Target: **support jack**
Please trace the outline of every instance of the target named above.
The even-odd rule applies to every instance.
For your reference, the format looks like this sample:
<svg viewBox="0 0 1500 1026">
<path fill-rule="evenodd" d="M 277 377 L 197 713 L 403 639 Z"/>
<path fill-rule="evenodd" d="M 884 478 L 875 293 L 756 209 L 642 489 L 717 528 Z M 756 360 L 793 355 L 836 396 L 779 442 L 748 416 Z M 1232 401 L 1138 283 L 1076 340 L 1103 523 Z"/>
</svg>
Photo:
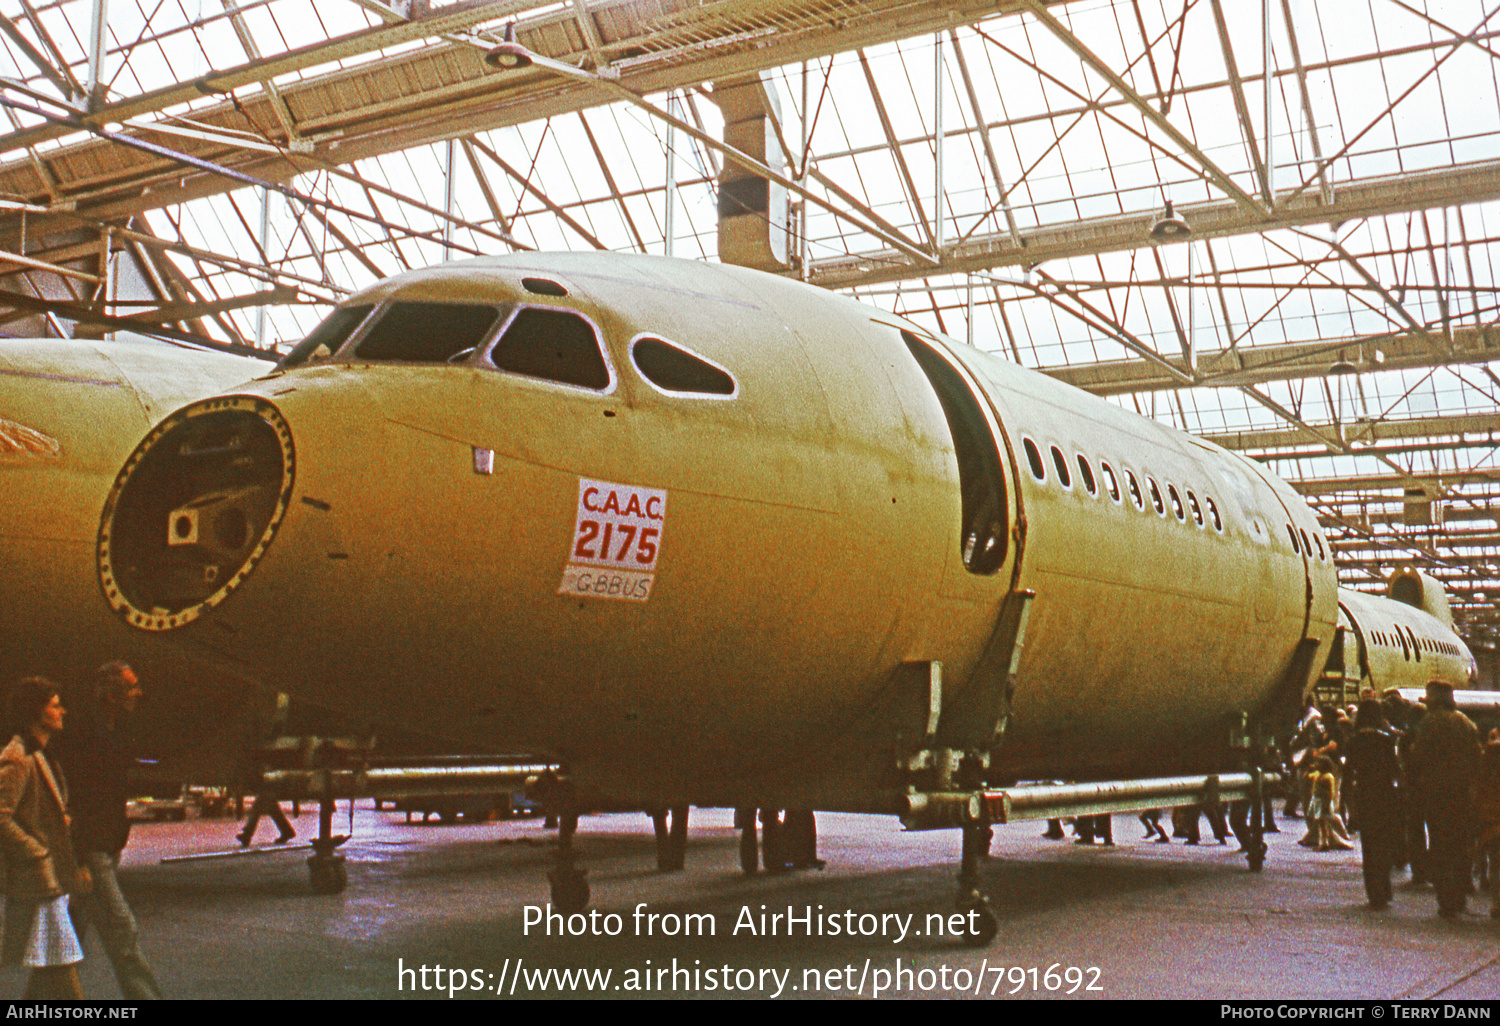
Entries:
<svg viewBox="0 0 1500 1026">
<path fill-rule="evenodd" d="M 988 946 L 998 933 L 999 922 L 986 897 L 979 889 L 978 870 L 979 859 L 988 849 L 989 824 L 982 822 L 965 824 L 962 828 L 962 852 L 960 872 L 958 878 L 957 910 L 968 915 L 969 929 L 961 938 L 965 946 L 977 948 Z"/>
<path fill-rule="evenodd" d="M 559 813 L 559 830 L 554 867 L 548 874 L 551 887 L 551 903 L 556 910 L 565 915 L 581 912 L 587 907 L 590 897 L 590 889 L 583 869 L 578 868 L 575 864 L 576 855 L 573 844 L 578 822 L 578 813 L 572 809 Z"/>
</svg>

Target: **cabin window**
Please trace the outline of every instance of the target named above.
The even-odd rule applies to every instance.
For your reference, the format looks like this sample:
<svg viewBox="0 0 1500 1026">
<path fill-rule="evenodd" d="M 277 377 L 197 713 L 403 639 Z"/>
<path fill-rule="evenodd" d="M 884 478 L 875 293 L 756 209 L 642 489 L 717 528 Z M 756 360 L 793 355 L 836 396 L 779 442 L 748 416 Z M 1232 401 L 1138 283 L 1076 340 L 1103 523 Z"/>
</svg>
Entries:
<svg viewBox="0 0 1500 1026">
<path fill-rule="evenodd" d="M 1083 454 L 1077 453 L 1076 458 L 1080 476 L 1089 495 L 1096 496 L 1098 491 L 1096 480 L 1089 462 Z"/>
<path fill-rule="evenodd" d="M 1136 478 L 1132 471 L 1128 469 L 1124 471 L 1126 478 L 1128 491 L 1132 502 L 1138 510 L 1144 510 L 1145 506 L 1144 500 Z"/>
<path fill-rule="evenodd" d="M 568 311 L 527 307 L 518 312 L 489 353 L 490 362 L 500 370 L 528 377 L 599 391 L 606 391 L 611 383 L 611 375 L 596 334 L 591 324 L 578 314 Z"/>
<path fill-rule="evenodd" d="M 1050 448 L 1054 466 L 1056 470 L 1059 483 L 1065 488 L 1071 488 L 1071 478 L 1065 456 L 1057 446 L 1053 444 Z"/>
<path fill-rule="evenodd" d="M 1153 477 L 1147 476 L 1147 481 L 1149 488 L 1153 507 L 1158 515 L 1165 515 L 1165 505 L 1162 498 L 1160 490 Z"/>
<path fill-rule="evenodd" d="M 631 358 L 636 368 L 645 379 L 662 391 L 675 394 L 722 396 L 733 396 L 737 391 L 735 379 L 722 368 L 682 348 L 657 338 L 643 336 L 631 344 Z"/>
<path fill-rule="evenodd" d="M 281 360 L 278 369 L 286 369 L 298 366 L 323 362 L 330 359 L 366 319 L 373 308 L 372 303 L 335 309 Z"/>
<path fill-rule="evenodd" d="M 1046 475 L 1045 466 L 1037 445 L 1029 438 L 1023 437 L 1023 447 L 1025 451 L 1030 469 L 1035 479 L 1039 481 L 1045 481 Z"/>
<path fill-rule="evenodd" d="M 549 279 L 529 277 L 522 279 L 522 285 L 529 293 L 557 297 L 566 297 L 568 293 L 567 289 L 559 283 Z"/>
<path fill-rule="evenodd" d="M 1326 561 L 1325 551 L 1321 535 L 1314 531 L 1313 538 L 1316 544 L 1319 561 Z"/>
<path fill-rule="evenodd" d="M 354 356 L 361 360 L 428 363 L 442 363 L 467 354 L 485 341 L 500 316 L 499 308 L 487 305 L 397 301 L 385 307 L 355 349 Z"/>
<path fill-rule="evenodd" d="M 1290 524 L 1286 524 L 1286 529 L 1290 539 L 1291 547 L 1294 553 L 1299 554 L 1301 551 L 1296 531 Z"/>
<path fill-rule="evenodd" d="M 1416 661 L 1421 662 L 1421 649 L 1418 643 L 1418 640 L 1410 627 L 1406 628 L 1407 635 L 1410 639 L 1411 645 Z"/>
<path fill-rule="evenodd" d="M 1101 461 L 1100 467 L 1105 483 L 1105 487 L 1111 499 L 1117 504 L 1121 502 L 1121 493 L 1115 473 L 1112 467 L 1106 462 Z"/>
<path fill-rule="evenodd" d="M 1191 513 L 1196 524 L 1201 528 L 1204 524 L 1204 517 L 1198 500 L 1191 490 L 1186 490 L 1185 494 L 1188 502 L 1188 506 Z"/>
<path fill-rule="evenodd" d="M 1222 533 L 1223 529 L 1223 523 L 1214 500 L 1209 496 L 1205 495 L 1204 502 L 1210 518 L 1215 530 Z"/>
<path fill-rule="evenodd" d="M 1168 482 L 1167 489 L 1168 496 L 1173 513 L 1177 520 L 1181 522 L 1185 520 L 1185 513 L 1183 505 L 1177 491 L 1173 485 Z"/>
<path fill-rule="evenodd" d="M 948 423 L 958 464 L 961 504 L 960 556 L 969 573 L 991 575 L 1004 563 L 1008 541 L 1008 518 L 1004 474 L 995 437 L 978 401 L 963 377 L 940 353 L 911 333 L 903 330 L 902 337 L 935 392 Z M 1044 470 L 1034 444 L 1027 439 L 1028 457 L 1035 473 Z"/>
</svg>

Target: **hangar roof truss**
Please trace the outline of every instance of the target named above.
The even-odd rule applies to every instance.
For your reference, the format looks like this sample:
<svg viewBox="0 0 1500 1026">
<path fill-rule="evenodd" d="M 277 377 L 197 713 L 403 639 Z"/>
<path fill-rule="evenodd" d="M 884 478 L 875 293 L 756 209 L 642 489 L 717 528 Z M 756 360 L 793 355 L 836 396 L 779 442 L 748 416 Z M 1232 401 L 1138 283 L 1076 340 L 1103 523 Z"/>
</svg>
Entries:
<svg viewBox="0 0 1500 1026">
<path fill-rule="evenodd" d="M 714 84 L 757 72 L 781 105 L 773 124 L 793 205 L 794 256 L 785 273 L 853 294 L 1262 460 L 1306 494 L 1332 537 L 1347 585 L 1372 588 L 1395 563 L 1413 560 L 1449 582 L 1469 641 L 1491 645 L 1500 626 L 1500 469 L 1494 456 L 1500 394 L 1496 260 L 1500 234 L 1500 4 L 1492 0 L 1270 0 L 1242 5 L 1210 0 L 661 0 L 0 0 L 0 316 L 14 335 L 136 329 L 233 348 L 281 348 L 302 335 L 340 297 L 380 276 L 445 259 L 528 248 L 598 248 L 716 259 L 718 176 L 727 160 Z M 505 72 L 482 58 L 508 36 L 545 61 Z M 97 45 L 97 6 L 109 13 Z"/>
</svg>

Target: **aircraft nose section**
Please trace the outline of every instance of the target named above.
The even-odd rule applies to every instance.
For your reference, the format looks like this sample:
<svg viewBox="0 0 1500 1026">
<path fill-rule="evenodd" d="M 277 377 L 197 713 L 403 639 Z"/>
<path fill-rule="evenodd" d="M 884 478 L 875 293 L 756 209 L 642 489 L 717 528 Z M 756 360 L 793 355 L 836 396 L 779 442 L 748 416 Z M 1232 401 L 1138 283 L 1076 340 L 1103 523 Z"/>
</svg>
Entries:
<svg viewBox="0 0 1500 1026">
<path fill-rule="evenodd" d="M 295 455 L 291 432 L 279 409 L 266 399 L 247 395 L 218 397 L 191 404 L 166 418 L 140 443 L 117 476 L 102 514 L 97 549 L 98 571 L 104 594 L 111 607 L 132 625 L 143 630 L 166 631 L 186 625 L 219 604 L 238 587 L 270 545 L 285 514 L 295 479 Z"/>
</svg>

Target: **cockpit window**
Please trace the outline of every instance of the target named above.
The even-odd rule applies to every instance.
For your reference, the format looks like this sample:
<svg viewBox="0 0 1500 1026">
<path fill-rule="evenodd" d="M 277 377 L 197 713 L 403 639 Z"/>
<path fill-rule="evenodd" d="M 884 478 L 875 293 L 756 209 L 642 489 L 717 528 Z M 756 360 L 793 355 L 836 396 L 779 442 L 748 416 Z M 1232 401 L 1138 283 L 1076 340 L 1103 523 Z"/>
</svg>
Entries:
<svg viewBox="0 0 1500 1026">
<path fill-rule="evenodd" d="M 393 302 L 383 310 L 377 321 L 358 344 L 354 357 L 361 360 L 442 363 L 462 352 L 477 347 L 485 340 L 500 315 L 499 308 L 487 305 L 422 302 Z"/>
<path fill-rule="evenodd" d="M 535 378 L 601 391 L 609 389 L 611 376 L 594 329 L 584 318 L 573 312 L 529 307 L 519 311 L 489 354 L 490 361 L 500 370 Z"/>
<path fill-rule="evenodd" d="M 331 358 L 368 316 L 374 306 L 368 304 L 342 308 L 337 308 L 283 358 L 278 369 L 285 369 L 302 365 L 323 362 Z"/>
<path fill-rule="evenodd" d="M 632 360 L 641 375 L 664 392 L 731 396 L 735 394 L 736 384 L 731 375 L 702 358 L 657 338 L 645 337 L 636 340 L 631 347 Z"/>
</svg>

